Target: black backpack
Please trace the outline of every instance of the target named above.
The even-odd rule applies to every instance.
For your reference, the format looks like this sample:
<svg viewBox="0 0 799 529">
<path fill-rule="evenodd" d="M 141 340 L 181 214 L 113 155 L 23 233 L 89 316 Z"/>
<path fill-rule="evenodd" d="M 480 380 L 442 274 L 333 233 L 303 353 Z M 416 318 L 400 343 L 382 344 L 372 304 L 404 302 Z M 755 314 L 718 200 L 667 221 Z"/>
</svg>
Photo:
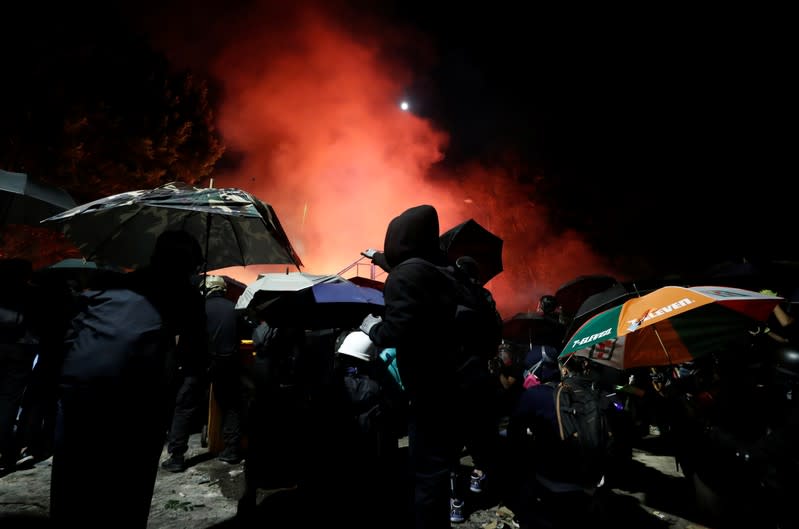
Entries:
<svg viewBox="0 0 799 529">
<path fill-rule="evenodd" d="M 612 434 L 609 430 L 607 416 L 607 398 L 588 380 L 570 376 L 555 386 L 555 404 L 558 432 L 561 442 L 562 455 L 560 464 L 566 471 L 569 481 L 588 487 L 598 486 L 605 473 L 612 441 Z"/>
<path fill-rule="evenodd" d="M 457 304 L 454 317 L 459 349 L 457 363 L 460 370 L 474 363 L 478 363 L 485 368 L 489 359 L 496 355 L 498 347 L 501 342 L 502 321 L 490 291 L 474 283 L 454 266 L 439 266 L 419 258 L 412 258 L 405 261 L 420 263 L 434 268 L 447 279 Z"/>
</svg>

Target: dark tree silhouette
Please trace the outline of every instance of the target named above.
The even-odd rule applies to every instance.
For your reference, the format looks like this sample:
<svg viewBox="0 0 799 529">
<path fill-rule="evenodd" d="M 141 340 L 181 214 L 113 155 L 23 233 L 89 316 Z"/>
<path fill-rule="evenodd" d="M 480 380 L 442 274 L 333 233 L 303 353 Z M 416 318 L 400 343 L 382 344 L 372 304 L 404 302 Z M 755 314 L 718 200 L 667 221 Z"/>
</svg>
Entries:
<svg viewBox="0 0 799 529">
<path fill-rule="evenodd" d="M 3 30 L 0 34 L 0 62 L 3 73 L 0 83 L 0 169 L 23 172 L 43 181 L 65 188 L 80 203 L 124 191 L 153 187 L 175 179 L 191 183 L 206 182 L 225 149 L 215 128 L 207 81 L 193 72 L 171 70 L 168 60 L 149 46 L 145 35 L 136 33 L 112 6 L 69 4 L 44 6 L 29 2 L 2 7 Z M 78 253 L 62 236 L 46 228 L 19 226 L 0 226 L 0 258 L 15 256 L 29 258 L 37 268 Z"/>
<path fill-rule="evenodd" d="M 189 72 L 171 70 L 166 58 L 151 49 L 143 36 L 135 33 L 113 12 L 75 12 L 72 8 L 35 16 L 25 12 L 16 17 L 13 29 L 0 37 L 6 75 L 1 87 L 0 112 L 0 166 L 8 170 L 25 172 L 44 181 L 65 187 L 80 202 L 123 191 L 151 187 L 173 180 L 181 180 L 193 183 L 207 179 L 225 149 L 214 125 L 214 114 L 209 103 L 207 81 Z"/>
</svg>

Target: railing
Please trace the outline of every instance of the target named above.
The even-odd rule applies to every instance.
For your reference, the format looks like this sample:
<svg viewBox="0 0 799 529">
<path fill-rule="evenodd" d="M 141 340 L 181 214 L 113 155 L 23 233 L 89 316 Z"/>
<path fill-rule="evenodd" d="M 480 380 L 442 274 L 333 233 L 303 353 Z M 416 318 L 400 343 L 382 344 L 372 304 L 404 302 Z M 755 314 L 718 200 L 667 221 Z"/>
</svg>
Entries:
<svg viewBox="0 0 799 529">
<path fill-rule="evenodd" d="M 354 268 L 356 276 L 363 277 L 360 273 L 362 267 L 368 267 L 369 274 L 368 279 L 380 281 L 379 277 L 386 275 L 386 272 L 372 262 L 372 260 L 367 257 L 363 256 L 358 259 L 340 271 L 337 275 L 343 276 L 346 273 L 350 271 Z"/>
</svg>

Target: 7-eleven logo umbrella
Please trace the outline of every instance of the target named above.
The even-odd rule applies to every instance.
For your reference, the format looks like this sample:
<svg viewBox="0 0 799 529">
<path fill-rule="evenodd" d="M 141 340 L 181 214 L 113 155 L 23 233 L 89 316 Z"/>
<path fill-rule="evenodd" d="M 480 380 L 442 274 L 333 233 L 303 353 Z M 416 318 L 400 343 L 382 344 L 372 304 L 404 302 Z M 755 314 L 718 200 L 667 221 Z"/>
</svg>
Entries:
<svg viewBox="0 0 799 529">
<path fill-rule="evenodd" d="M 594 316 L 575 332 L 560 355 L 561 359 L 576 354 L 619 369 L 678 364 L 715 352 L 742 345 L 750 338 L 749 332 L 759 322 L 764 322 L 782 298 L 736 288 L 708 286 L 684 287 L 666 286 L 641 297 L 631 299 L 620 305 Z"/>
</svg>

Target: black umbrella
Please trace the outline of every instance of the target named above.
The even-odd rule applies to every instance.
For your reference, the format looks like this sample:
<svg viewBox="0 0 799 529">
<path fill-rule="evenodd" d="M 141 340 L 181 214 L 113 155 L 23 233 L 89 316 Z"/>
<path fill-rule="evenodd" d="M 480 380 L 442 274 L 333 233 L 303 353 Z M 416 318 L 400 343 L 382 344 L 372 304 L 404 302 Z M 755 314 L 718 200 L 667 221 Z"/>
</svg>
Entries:
<svg viewBox="0 0 799 529">
<path fill-rule="evenodd" d="M 504 321 L 502 335 L 504 339 L 513 341 L 519 343 L 542 345 L 551 345 L 558 348 L 562 345 L 565 332 L 565 326 L 559 322 L 543 315 L 537 312 L 526 312 L 524 313 L 518 313 L 510 319 Z"/>
<path fill-rule="evenodd" d="M 68 258 L 34 271 L 36 282 L 48 282 L 53 281 L 60 282 L 75 281 L 79 288 L 101 289 L 105 284 L 116 285 L 123 270 L 109 266 L 98 266 L 96 262 L 75 258 Z"/>
<path fill-rule="evenodd" d="M 16 224 L 37 225 L 44 219 L 74 207 L 77 205 L 73 198 L 63 189 L 36 181 L 24 173 L 11 172 L 0 170 L 0 225 L 9 224 Z"/>
<path fill-rule="evenodd" d="M 592 317 L 604 311 L 621 304 L 637 294 L 629 291 L 622 283 L 616 283 L 609 288 L 600 292 L 590 295 L 580 306 L 577 310 L 567 328 L 567 336 L 571 336 L 582 324 Z"/>
<path fill-rule="evenodd" d="M 569 318 L 574 317 L 583 302 L 592 295 L 605 290 L 618 283 L 618 282 L 613 276 L 596 274 L 594 275 L 581 275 L 561 285 L 556 292 L 555 296 L 563 314 Z"/>
<path fill-rule="evenodd" d="M 453 265 L 459 257 L 468 256 L 474 258 L 477 263 L 481 282 L 486 283 L 503 271 L 502 254 L 503 240 L 483 227 L 472 218 L 444 232 L 440 237 L 441 246 L 445 253 L 449 262 Z"/>
<path fill-rule="evenodd" d="M 716 264 L 706 270 L 704 275 L 708 283 L 734 287 L 757 291 L 764 289 L 770 289 L 779 291 L 792 289 L 797 283 L 796 279 L 799 275 L 799 262 L 788 260 L 757 259 L 753 261 L 746 260 L 736 261 L 729 261 Z"/>
</svg>

